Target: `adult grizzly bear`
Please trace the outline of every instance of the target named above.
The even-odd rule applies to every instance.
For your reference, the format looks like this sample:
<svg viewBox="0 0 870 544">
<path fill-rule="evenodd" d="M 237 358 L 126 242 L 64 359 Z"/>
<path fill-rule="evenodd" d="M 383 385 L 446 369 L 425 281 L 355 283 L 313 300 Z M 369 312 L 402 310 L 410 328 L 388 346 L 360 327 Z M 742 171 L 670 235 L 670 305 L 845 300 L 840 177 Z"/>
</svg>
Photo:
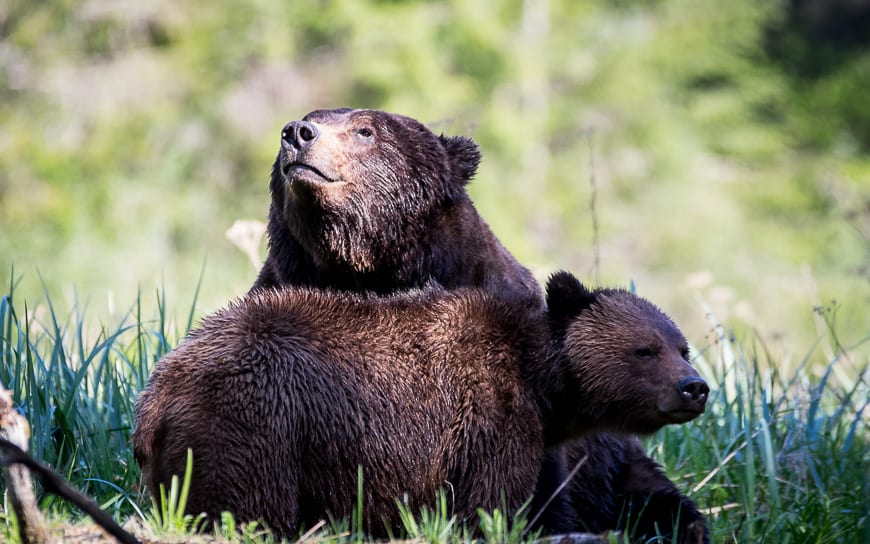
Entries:
<svg viewBox="0 0 870 544">
<path fill-rule="evenodd" d="M 312 111 L 301 120 L 288 123 L 282 131 L 281 147 L 272 170 L 270 190 L 272 196 L 268 224 L 269 253 L 253 288 L 286 285 L 301 285 L 383 293 L 419 287 L 434 278 L 446 287 L 481 286 L 500 296 L 542 297 L 532 273 L 520 264 L 495 237 L 475 209 L 464 187 L 476 172 L 481 157 L 477 145 L 469 138 L 436 136 L 415 119 L 379 111 L 340 109 Z"/>
<path fill-rule="evenodd" d="M 529 297 L 533 308 L 544 300 L 534 276 L 503 247 L 474 208 L 465 187 L 476 172 L 481 156 L 475 143 L 469 138 L 437 136 L 413 119 L 381 111 L 340 109 L 312 111 L 301 120 L 288 123 L 282 131 L 280 148 L 271 172 L 270 190 L 272 197 L 268 222 L 269 254 L 252 289 L 279 286 L 314 286 L 361 292 L 390 293 L 423 287 L 432 279 L 448 288 L 470 286 L 483 288 L 500 298 Z M 645 509 L 643 527 L 658 525 L 665 535 L 677 517 L 681 534 L 690 525 L 703 525 L 703 517 L 645 454 L 633 465 L 624 464 L 639 450 L 634 438 L 620 434 L 578 441 L 575 452 L 553 452 L 546 457 L 532 511 L 539 510 L 568 474 L 567 458 L 589 454 L 590 461 L 572 481 L 570 488 L 550 502 L 539 522 L 546 533 L 560 533 L 581 527 L 624 528 L 617 520 L 624 501 L 648 499 L 658 504 L 675 505 L 669 498 L 676 494 L 683 501 L 672 509 Z M 595 478 L 602 472 L 614 473 L 613 488 L 597 488 Z M 590 494 L 600 498 L 600 511 L 586 499 Z M 614 460 L 612 465 L 591 466 L 594 460 Z M 588 486 L 581 478 L 591 471 Z"/>
<path fill-rule="evenodd" d="M 194 466 L 187 511 L 218 519 L 222 511 L 232 512 L 240 522 L 259 519 L 286 538 L 328 516 L 349 517 L 356 502 L 358 466 L 362 468 L 363 512 L 368 532 L 380 534 L 401 529 L 396 500 L 403 499 L 413 511 L 433 502 L 439 488 L 452 487 L 452 511 L 462 520 L 472 520 L 478 507 L 518 509 L 534 492 L 544 451 L 574 437 L 602 429 L 649 434 L 668 424 L 689 421 L 704 411 L 707 387 L 686 359 L 689 347 L 676 325 L 654 305 L 626 291 L 611 289 L 587 290 L 569 273 L 558 273 L 548 285 L 549 311 L 530 311 L 524 303 L 501 301 L 483 289 L 446 290 L 437 286 L 384 298 L 304 288 L 256 291 L 209 317 L 178 348 L 160 360 L 137 404 L 133 448 L 151 494 L 184 471 L 187 448 L 193 451 Z"/>
</svg>

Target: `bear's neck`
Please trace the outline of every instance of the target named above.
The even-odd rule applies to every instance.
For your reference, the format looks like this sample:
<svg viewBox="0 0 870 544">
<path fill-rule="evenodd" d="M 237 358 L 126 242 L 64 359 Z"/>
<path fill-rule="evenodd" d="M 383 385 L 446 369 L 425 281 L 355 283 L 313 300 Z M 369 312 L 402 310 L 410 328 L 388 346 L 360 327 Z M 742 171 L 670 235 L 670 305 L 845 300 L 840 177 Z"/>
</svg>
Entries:
<svg viewBox="0 0 870 544">
<path fill-rule="evenodd" d="M 595 412 L 595 402 L 570 370 L 572 364 L 564 355 L 563 340 L 560 338 L 552 340 L 544 355 L 538 359 L 540 363 L 529 378 L 534 381 L 533 388 L 537 396 L 537 401 L 543 422 L 545 446 L 547 448 L 558 446 L 570 440 L 601 430 L 601 417 Z"/>
</svg>

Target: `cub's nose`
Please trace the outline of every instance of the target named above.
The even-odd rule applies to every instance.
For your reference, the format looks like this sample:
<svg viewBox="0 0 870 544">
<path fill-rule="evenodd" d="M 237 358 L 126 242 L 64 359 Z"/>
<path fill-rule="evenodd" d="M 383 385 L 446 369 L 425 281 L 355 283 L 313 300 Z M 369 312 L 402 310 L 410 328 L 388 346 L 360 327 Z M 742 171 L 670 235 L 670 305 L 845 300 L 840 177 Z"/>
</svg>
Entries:
<svg viewBox="0 0 870 544">
<path fill-rule="evenodd" d="M 302 150 L 308 148 L 316 141 L 319 136 L 319 132 L 316 126 L 307 121 L 293 121 L 284 126 L 282 133 L 282 146 L 286 148 L 294 148 L 297 150 Z"/>
<path fill-rule="evenodd" d="M 709 388 L 705 381 L 699 377 L 690 377 L 679 381 L 677 386 L 680 397 L 683 401 L 696 406 L 702 411 L 704 407 L 709 393 Z"/>
</svg>

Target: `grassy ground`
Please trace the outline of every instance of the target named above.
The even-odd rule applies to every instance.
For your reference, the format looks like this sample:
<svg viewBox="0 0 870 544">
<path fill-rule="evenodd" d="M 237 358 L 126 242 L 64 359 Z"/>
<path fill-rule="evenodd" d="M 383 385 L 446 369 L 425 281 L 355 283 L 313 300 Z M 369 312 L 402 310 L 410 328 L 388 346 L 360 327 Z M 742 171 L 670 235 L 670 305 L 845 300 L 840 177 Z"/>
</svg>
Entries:
<svg viewBox="0 0 870 544">
<path fill-rule="evenodd" d="M 752 338 L 736 339 L 711 316 L 712 339 L 695 351 L 695 363 L 713 388 L 707 414 L 690 424 L 666 428 L 648 441 L 649 452 L 664 464 L 670 477 L 707 512 L 714 542 L 845 543 L 870 542 L 870 434 L 868 430 L 868 369 L 870 338 L 842 339 L 837 336 L 836 308 L 819 308 L 815 316 L 826 332 L 789 354 L 772 356 L 763 343 Z M 137 518 L 157 534 L 175 534 L 189 530 L 194 523 L 177 514 L 178 499 L 163 517 L 143 493 L 129 444 L 133 404 L 156 361 L 181 339 L 196 317 L 195 304 L 142 295 L 119 317 L 108 318 L 88 311 L 87 303 L 75 302 L 68 311 L 56 307 L 50 299 L 21 301 L 15 297 L 15 284 L 10 281 L 0 302 L 0 383 L 13 391 L 15 402 L 32 426 L 31 450 L 122 521 Z M 408 536 L 434 541 L 467 540 L 467 534 L 442 506 L 422 515 L 406 515 Z M 488 541 L 515 541 L 527 539 L 522 523 L 510 523 L 501 512 L 483 514 L 481 524 Z M 312 539 L 362 540 L 356 519 L 325 524 L 306 536 Z M 56 519 L 72 519 L 77 515 L 65 503 L 47 496 L 40 505 Z M 0 537 L 16 543 L 12 518 L 0 511 Z M 269 537 L 253 526 L 241 530 L 241 540 L 269 541 Z M 232 524 L 223 534 L 235 535 Z"/>
</svg>

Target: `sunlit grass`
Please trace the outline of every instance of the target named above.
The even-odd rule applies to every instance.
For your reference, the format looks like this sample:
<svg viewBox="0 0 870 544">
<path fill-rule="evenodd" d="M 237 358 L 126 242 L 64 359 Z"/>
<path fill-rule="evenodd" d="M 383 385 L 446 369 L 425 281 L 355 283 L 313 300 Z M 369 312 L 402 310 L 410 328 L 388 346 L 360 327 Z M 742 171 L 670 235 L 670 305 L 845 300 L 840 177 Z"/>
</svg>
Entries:
<svg viewBox="0 0 870 544">
<path fill-rule="evenodd" d="M 10 283 L 8 292 L 0 301 L 0 382 L 12 391 L 14 401 L 30 423 L 32 433 L 31 450 L 35 456 L 53 466 L 80 489 L 106 503 L 116 514 L 130 514 L 143 502 L 139 494 L 139 471 L 129 446 L 133 420 L 133 404 L 137 394 L 145 385 L 154 363 L 175 345 L 190 325 L 193 314 L 192 305 L 187 322 L 181 327 L 169 319 L 164 300 L 158 294 L 156 318 L 143 319 L 141 295 L 119 323 L 92 323 L 86 317 L 87 307 L 76 303 L 70 312 L 61 316 L 49 298 L 34 306 L 14 299 L 14 284 Z"/>
<path fill-rule="evenodd" d="M 857 543 L 870 541 L 870 438 L 868 434 L 868 338 L 848 340 L 837 337 L 835 320 L 828 310 L 819 310 L 828 332 L 807 344 L 795 363 L 781 364 L 757 338 L 735 339 L 719 324 L 715 341 L 697 350 L 695 364 L 713 387 L 707 413 L 691 424 L 668 427 L 648 441 L 649 452 L 665 466 L 670 477 L 706 511 L 714 542 L 832 542 Z M 35 456 L 51 465 L 122 521 L 132 517 L 142 520 L 156 534 L 170 530 L 182 533 L 202 528 L 195 518 L 184 518 L 182 487 L 168 490 L 163 505 L 144 495 L 130 445 L 134 402 L 156 361 L 180 341 L 198 316 L 193 302 L 182 306 L 182 320 L 174 319 L 173 303 L 157 292 L 152 310 L 142 294 L 116 322 L 103 322 L 80 301 L 64 312 L 48 298 L 34 302 L 15 299 L 13 281 L 0 301 L 0 379 L 32 426 L 31 448 Z M 428 510 L 415 514 L 397 503 L 405 529 L 404 537 L 429 541 L 468 541 L 475 532 L 457 521 L 442 494 Z M 531 538 L 522 519 L 499 511 L 480 513 L 478 532 L 491 541 L 519 541 Z M 359 503 L 354 516 L 307 529 L 303 540 L 365 541 Z M 225 538 L 259 543 L 270 539 L 261 526 L 237 526 L 230 516 L 224 518 L 217 534 Z M 78 517 L 69 505 L 49 497 L 40 505 L 55 517 Z M 14 530 L 8 515 L 0 515 L 0 534 L 15 543 Z"/>
<path fill-rule="evenodd" d="M 707 413 L 696 424 L 665 428 L 650 444 L 652 454 L 666 464 L 672 477 L 691 476 L 684 481 L 684 490 L 710 513 L 708 520 L 717 538 L 738 542 L 867 542 L 870 535 L 870 446 L 867 429 L 868 397 L 868 336 L 849 348 L 843 346 L 832 329 L 819 342 L 831 342 L 829 351 L 813 345 L 792 372 L 783 372 L 759 339 L 753 338 L 740 342 L 719 327 L 718 341 L 704 349 L 695 361 L 709 383 L 719 385 L 712 391 Z M 818 354 L 827 351 L 835 354 L 828 361 Z"/>
</svg>

